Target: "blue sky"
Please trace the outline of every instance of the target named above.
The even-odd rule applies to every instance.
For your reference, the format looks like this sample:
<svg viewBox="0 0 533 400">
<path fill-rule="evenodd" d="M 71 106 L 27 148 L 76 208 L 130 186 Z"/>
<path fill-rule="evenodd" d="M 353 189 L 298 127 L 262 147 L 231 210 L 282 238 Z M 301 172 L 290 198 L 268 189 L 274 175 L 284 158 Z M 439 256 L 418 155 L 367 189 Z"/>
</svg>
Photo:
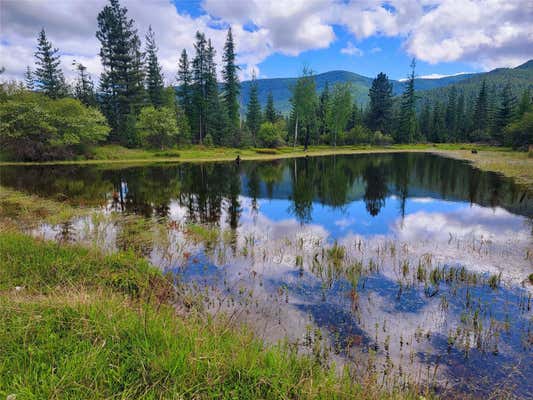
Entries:
<svg viewBox="0 0 533 400">
<path fill-rule="evenodd" d="M 142 40 L 150 24 L 154 29 L 159 50 L 159 57 L 167 83 L 175 82 L 179 54 L 184 47 L 192 57 L 194 53 L 193 41 L 196 30 L 204 31 L 218 51 L 217 61 L 220 65 L 227 27 L 232 27 L 237 47 L 242 79 L 248 79 L 254 71 L 260 77 L 296 77 L 305 65 L 317 73 L 339 69 L 352 71 L 369 77 L 383 71 L 396 80 L 407 76 L 411 57 L 417 58 L 417 76 L 440 75 L 484 71 L 499 67 L 513 67 L 533 58 L 533 9 L 529 0 L 230 0 L 119 0 L 135 23 Z M 74 75 L 72 61 L 82 62 L 96 79 L 103 71 L 98 54 L 100 46 L 95 36 L 97 14 L 110 0 L 56 0 L 52 1 L 14 0 L 0 2 L 0 58 L 5 70 L 2 79 L 21 79 L 27 65 L 33 66 L 37 32 L 44 26 L 49 38 L 62 56 L 62 66 L 68 79 Z"/>
</svg>

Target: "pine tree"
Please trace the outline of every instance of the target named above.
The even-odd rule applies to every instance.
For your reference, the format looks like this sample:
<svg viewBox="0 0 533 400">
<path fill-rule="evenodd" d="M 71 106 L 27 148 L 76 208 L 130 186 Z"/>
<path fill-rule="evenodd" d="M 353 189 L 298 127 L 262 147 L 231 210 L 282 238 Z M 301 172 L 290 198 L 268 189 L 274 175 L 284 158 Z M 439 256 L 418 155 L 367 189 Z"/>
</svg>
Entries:
<svg viewBox="0 0 533 400">
<path fill-rule="evenodd" d="M 192 62 L 192 84 L 193 88 L 192 105 L 192 116 L 191 127 L 196 134 L 196 141 L 201 144 L 206 133 L 207 90 L 206 79 L 208 75 L 207 56 L 207 43 L 204 33 L 196 32 L 196 42 L 194 46 L 196 54 Z"/>
<path fill-rule="evenodd" d="M 66 95 L 66 86 L 63 73 L 60 67 L 60 57 L 58 53 L 58 49 L 52 47 L 52 43 L 48 41 L 44 28 L 39 33 L 37 50 L 35 54 L 37 68 L 34 73 L 37 90 L 41 91 L 51 98 L 56 99 Z"/>
<path fill-rule="evenodd" d="M 489 115 L 487 90 L 486 85 L 486 81 L 484 80 L 481 87 L 475 103 L 473 118 L 473 129 L 479 131 L 484 132 L 488 129 L 489 125 Z"/>
<path fill-rule="evenodd" d="M 110 0 L 110 4 L 105 6 L 103 10 L 98 14 L 98 29 L 96 35 L 101 44 L 100 56 L 104 71 L 100 79 L 100 94 L 102 110 L 112 128 L 110 139 L 131 146 L 138 144 L 135 129 L 135 119 L 144 101 L 144 79 L 142 54 L 140 48 L 140 41 L 132 19 L 127 17 L 127 9 L 120 6 L 119 0 Z"/>
<path fill-rule="evenodd" d="M 270 91 L 267 98 L 267 102 L 265 110 L 265 120 L 272 123 L 275 123 L 278 118 L 278 116 L 274 106 L 274 101 L 273 96 L 271 91 Z"/>
<path fill-rule="evenodd" d="M 520 117 L 530 109 L 531 103 L 532 98 L 531 97 L 530 89 L 526 88 L 522 93 L 519 104 L 518 109 L 518 117 Z"/>
<path fill-rule="evenodd" d="M 400 113 L 399 130 L 397 133 L 397 141 L 401 143 L 409 143 L 413 142 L 416 132 L 416 118 L 415 103 L 416 101 L 414 85 L 416 61 L 413 59 L 411 63 L 411 72 L 402 95 Z"/>
<path fill-rule="evenodd" d="M 456 141 L 456 137 L 457 133 L 456 131 L 457 127 L 457 90 L 455 86 L 452 86 L 448 98 L 448 103 L 446 108 L 445 119 L 445 123 L 447 138 L 444 138 L 444 141 L 453 140 L 451 141 Z"/>
<path fill-rule="evenodd" d="M 261 122 L 261 108 L 258 97 L 258 89 L 256 79 L 255 80 L 255 73 L 252 77 L 252 82 L 250 88 L 250 95 L 248 104 L 247 109 L 247 125 L 252 135 L 253 139 L 254 147 L 256 144 L 256 136 L 260 126 Z"/>
<path fill-rule="evenodd" d="M 229 139 L 227 134 L 229 126 L 228 121 L 227 111 L 224 106 L 219 97 L 216 69 L 216 64 L 214 60 L 215 56 L 215 51 L 210 39 L 207 41 L 206 54 L 206 74 L 205 78 L 206 92 L 206 103 L 205 138 L 213 142 L 218 145 L 233 145 L 234 143 Z"/>
<path fill-rule="evenodd" d="M 517 113 L 517 100 L 512 91 L 511 84 L 507 83 L 502 92 L 501 97 L 501 101 L 500 106 L 496 114 L 495 119 L 495 129 L 493 137 L 501 144 L 503 144 L 503 131 L 506 126 L 512 122 L 516 121 Z"/>
<path fill-rule="evenodd" d="M 370 102 L 369 103 L 369 110 L 367 118 L 367 124 L 370 129 L 374 131 L 378 130 L 384 133 L 388 133 L 390 130 L 390 121 L 392 113 L 392 83 L 388 80 L 387 75 L 383 73 L 379 73 L 377 77 L 373 80 L 372 85 L 369 91 Z"/>
<path fill-rule="evenodd" d="M 420 115 L 420 120 L 419 124 L 421 135 L 423 140 L 431 137 L 431 128 L 432 124 L 431 117 L 431 111 L 429 101 L 425 101 L 422 108 Z"/>
<path fill-rule="evenodd" d="M 240 91 L 240 86 L 237 74 L 238 67 L 235 63 L 235 50 L 231 27 L 228 30 L 227 37 L 224 48 L 223 60 L 224 64 L 222 74 L 224 81 L 224 96 L 225 106 L 228 113 L 228 117 L 231 129 L 236 133 L 240 125 L 239 106 L 238 98 Z"/>
<path fill-rule="evenodd" d="M 33 91 L 34 89 L 35 84 L 34 83 L 33 73 L 30 67 L 31 66 L 27 66 L 24 76 L 25 78 L 25 86 L 28 90 Z"/>
<path fill-rule="evenodd" d="M 88 106 L 96 106 L 97 104 L 96 98 L 94 90 L 94 85 L 91 78 L 87 73 L 87 68 L 83 64 L 79 63 L 75 63 L 76 68 L 78 72 L 78 76 L 74 88 L 74 96 L 83 103 Z"/>
<path fill-rule="evenodd" d="M 466 134 L 468 127 L 468 123 L 467 118 L 465 114 L 465 97 L 464 92 L 461 91 L 458 100 L 457 104 L 456 119 L 456 138 L 458 142 L 462 142 L 466 141 Z"/>
<path fill-rule="evenodd" d="M 445 125 L 444 117 L 443 108 L 437 100 L 434 104 L 432 115 L 431 132 L 430 137 L 431 141 L 435 143 L 438 142 L 442 142 L 443 140 Z"/>
<path fill-rule="evenodd" d="M 157 46 L 155 42 L 155 35 L 150 25 L 146 37 L 146 89 L 149 102 L 157 108 L 163 105 L 163 90 L 164 88 L 163 77 L 157 55 Z"/>
<path fill-rule="evenodd" d="M 352 108 L 350 116 L 347 127 L 347 130 L 350 130 L 354 128 L 359 125 L 362 125 L 363 119 L 363 111 L 361 107 L 356 103 L 358 102 L 354 102 L 352 106 Z"/>
<path fill-rule="evenodd" d="M 180 105 L 184 112 L 188 122 L 189 126 L 191 126 L 193 116 L 192 109 L 192 76 L 189 62 L 187 53 L 185 49 L 183 49 L 179 60 L 177 80 L 179 85 L 177 92 Z"/>
</svg>

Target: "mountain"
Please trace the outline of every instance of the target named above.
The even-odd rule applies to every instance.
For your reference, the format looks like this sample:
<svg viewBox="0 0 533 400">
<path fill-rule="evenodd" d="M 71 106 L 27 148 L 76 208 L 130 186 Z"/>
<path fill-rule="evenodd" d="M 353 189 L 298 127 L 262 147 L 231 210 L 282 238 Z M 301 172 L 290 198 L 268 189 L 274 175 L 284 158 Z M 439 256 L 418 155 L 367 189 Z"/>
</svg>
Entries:
<svg viewBox="0 0 533 400">
<path fill-rule="evenodd" d="M 484 80 L 489 91 L 489 97 L 500 93 L 504 86 L 508 83 L 510 83 L 512 90 L 518 98 L 526 88 L 533 89 L 533 59 L 514 68 L 498 68 L 485 73 L 474 74 L 458 82 L 454 82 L 443 87 L 420 91 L 418 94 L 420 99 L 419 104 L 421 104 L 426 100 L 432 102 L 436 101 L 446 102 L 451 89 L 455 87 L 458 93 L 463 93 L 468 101 L 472 101 L 478 94 Z"/>
<path fill-rule="evenodd" d="M 522 88 L 533 86 L 533 59 L 515 68 L 500 68 L 484 73 L 473 73 L 450 76 L 435 79 L 421 78 L 415 79 L 415 88 L 419 93 L 421 98 L 442 99 L 447 98 L 450 87 L 455 86 L 469 94 L 479 91 L 479 87 L 485 78 L 490 87 L 493 83 L 496 89 L 503 86 L 508 80 L 517 92 Z M 321 93 L 327 81 L 331 88 L 335 83 L 351 82 L 352 86 L 352 93 L 355 100 L 361 104 L 366 104 L 368 100 L 368 91 L 374 78 L 367 77 L 348 71 L 330 71 L 315 75 L 317 91 Z M 291 89 L 295 84 L 298 78 L 274 78 L 272 79 L 257 79 L 259 100 L 262 106 L 266 104 L 268 93 L 272 91 L 276 109 L 284 113 L 290 110 Z M 249 99 L 251 81 L 242 81 L 240 101 L 244 111 Z M 393 94 L 398 95 L 402 93 L 405 83 L 397 80 L 391 80 L 393 84 Z"/>
</svg>

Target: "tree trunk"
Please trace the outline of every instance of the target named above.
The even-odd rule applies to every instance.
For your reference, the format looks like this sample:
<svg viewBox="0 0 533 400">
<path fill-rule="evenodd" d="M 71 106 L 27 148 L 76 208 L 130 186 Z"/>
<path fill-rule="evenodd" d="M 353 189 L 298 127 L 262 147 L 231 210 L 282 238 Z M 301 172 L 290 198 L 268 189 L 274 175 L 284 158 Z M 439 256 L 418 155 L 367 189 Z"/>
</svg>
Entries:
<svg viewBox="0 0 533 400">
<path fill-rule="evenodd" d="M 295 147 L 297 142 L 298 128 L 298 115 L 296 115 L 295 131 L 294 138 L 293 148 Z"/>
</svg>

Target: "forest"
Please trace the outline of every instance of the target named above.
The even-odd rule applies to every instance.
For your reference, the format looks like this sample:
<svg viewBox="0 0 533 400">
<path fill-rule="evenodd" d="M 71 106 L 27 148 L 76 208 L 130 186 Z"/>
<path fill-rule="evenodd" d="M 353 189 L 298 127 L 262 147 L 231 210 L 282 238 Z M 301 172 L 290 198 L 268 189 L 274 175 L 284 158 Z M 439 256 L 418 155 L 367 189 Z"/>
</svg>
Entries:
<svg viewBox="0 0 533 400">
<path fill-rule="evenodd" d="M 210 39 L 200 32 L 194 36 L 194 55 L 183 50 L 180 55 L 177 76 L 164 78 L 158 56 L 156 33 L 150 27 L 142 42 L 134 21 L 118 0 L 111 0 L 98 14 L 96 36 L 101 44 L 99 56 L 104 70 L 95 85 L 86 66 L 76 63 L 77 79 L 67 83 L 61 68 L 60 51 L 53 46 L 44 29 L 38 34 L 34 66 L 27 66 L 24 82 L 2 82 L 0 92 L 0 141 L 3 158 L 21 161 L 42 161 L 58 159 L 91 158 L 91 148 L 98 144 L 113 143 L 132 148 L 166 149 L 192 145 L 235 147 L 265 147 L 329 145 L 389 145 L 395 143 L 450 143 L 478 142 L 524 148 L 532 141 L 533 129 L 532 95 L 528 86 L 518 94 L 509 81 L 499 89 L 483 80 L 473 98 L 454 85 L 441 92 L 444 96 L 422 96 L 415 90 L 416 62 L 412 61 L 408 78 L 400 95 L 393 96 L 393 84 L 384 72 L 378 73 L 368 92 L 369 101 L 363 105 L 355 99 L 349 83 L 326 84 L 322 91 L 317 90 L 314 72 L 305 66 L 291 89 L 290 110 L 284 112 L 276 109 L 274 96 L 270 92 L 265 106 L 261 107 L 255 77 L 251 82 L 246 104 L 240 105 L 239 67 L 236 61 L 237 47 L 229 27 L 220 66 L 215 63 L 216 51 Z"/>
</svg>

